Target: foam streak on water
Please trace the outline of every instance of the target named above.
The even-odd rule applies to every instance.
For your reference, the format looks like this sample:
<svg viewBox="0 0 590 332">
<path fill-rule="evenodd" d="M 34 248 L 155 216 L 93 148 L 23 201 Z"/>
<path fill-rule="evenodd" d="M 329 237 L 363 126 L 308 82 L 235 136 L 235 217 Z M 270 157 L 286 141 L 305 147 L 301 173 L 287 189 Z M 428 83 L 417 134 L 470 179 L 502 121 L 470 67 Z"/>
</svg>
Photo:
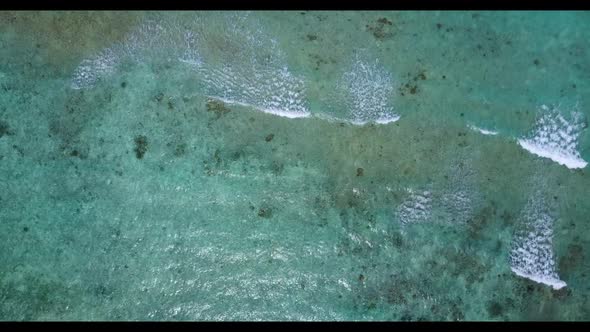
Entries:
<svg viewBox="0 0 590 332">
<path fill-rule="evenodd" d="M 400 220 L 403 225 L 425 221 L 431 216 L 432 202 L 431 191 L 415 191 L 411 189 L 406 189 L 410 195 L 397 209 L 397 214 Z"/>
<path fill-rule="evenodd" d="M 577 149 L 578 145 L 578 138 L 581 132 L 584 128 L 580 113 L 572 112 L 572 119 L 569 121 L 564 118 L 556 108 L 551 109 L 544 105 L 541 108 L 543 113 L 537 121 L 536 126 L 532 134 L 529 138 L 522 138 L 518 140 L 520 146 L 530 152 L 541 157 L 548 158 L 571 169 L 583 168 L 587 165 L 586 161 L 582 159 Z"/>
<path fill-rule="evenodd" d="M 84 59 L 74 71 L 71 81 L 71 89 L 88 89 L 94 87 L 101 79 L 105 79 L 116 72 L 125 60 L 135 63 L 142 63 L 147 61 L 168 60 L 178 61 L 190 64 L 194 66 L 200 66 L 202 62 L 198 49 L 198 36 L 193 32 L 159 20 L 148 20 L 138 26 L 122 40 L 101 51 L 96 55 L 88 59 Z"/>
<path fill-rule="evenodd" d="M 306 105 L 304 81 L 290 71 L 285 62 L 282 51 L 278 47 L 276 41 L 264 33 L 256 23 L 247 21 L 247 15 L 228 15 L 221 17 L 220 35 L 208 31 L 197 24 L 192 29 L 182 28 L 175 24 L 162 21 L 148 21 L 137 28 L 121 42 L 104 50 L 96 57 L 83 61 L 75 71 L 71 85 L 73 89 L 89 88 L 95 85 L 101 78 L 106 77 L 115 71 L 123 58 L 136 62 L 153 61 L 176 61 L 181 64 L 189 65 L 196 73 L 197 78 L 204 86 L 203 94 L 229 103 L 249 106 L 263 112 L 290 118 L 306 117 L 310 115 Z M 208 54 L 210 58 L 203 58 L 203 53 Z"/>
<path fill-rule="evenodd" d="M 256 21 L 246 22 L 246 17 L 238 17 L 237 21 L 242 21 L 244 26 L 236 24 L 230 17 L 221 39 L 224 40 L 226 47 L 213 54 L 212 59 L 199 67 L 199 74 L 207 95 L 233 104 L 247 105 L 266 113 L 291 118 L 308 117 L 310 114 L 307 108 L 306 90 L 304 80 L 292 73 L 288 67 L 284 55 L 277 42 L 260 27 Z M 233 51 L 225 51 L 226 48 Z"/>
<path fill-rule="evenodd" d="M 522 220 L 524 227 L 515 235 L 510 256 L 510 263 L 512 271 L 519 276 L 559 289 L 565 287 L 566 283 L 560 279 L 555 268 L 555 264 L 552 241 L 553 237 L 553 227 L 554 219 L 545 209 L 545 205 L 534 198 L 529 201 L 522 214 Z"/>
<path fill-rule="evenodd" d="M 251 106 L 263 112 L 290 118 L 308 117 L 310 114 L 305 105 L 306 101 L 304 97 L 304 84 L 302 80 L 292 75 L 286 67 L 280 69 L 268 68 L 233 68 L 229 66 L 225 66 L 219 69 L 215 68 L 208 68 L 204 70 L 204 79 L 209 96 L 231 104 L 237 104 Z"/>
<path fill-rule="evenodd" d="M 73 76 L 71 84 L 71 88 L 76 89 L 83 89 L 88 88 L 96 84 L 101 78 L 112 74 L 120 62 L 118 56 L 112 49 L 108 48 L 100 52 L 99 54 L 92 58 L 83 60 L 76 69 Z"/>
<path fill-rule="evenodd" d="M 343 75 L 340 83 L 340 87 L 343 91 L 346 105 L 350 110 L 351 123 L 361 125 L 372 122 L 381 124 L 385 124 L 399 120 L 400 116 L 394 112 L 391 103 L 391 97 L 394 91 L 394 83 L 390 73 L 380 65 L 378 61 L 367 61 L 357 56 L 350 69 Z"/>
<path fill-rule="evenodd" d="M 484 135 L 490 135 L 494 136 L 498 134 L 498 132 L 481 128 L 474 125 L 468 125 L 468 128 L 474 131 L 476 131 Z"/>
<path fill-rule="evenodd" d="M 291 111 L 279 109 L 270 109 L 260 108 L 259 106 L 246 103 L 242 102 L 218 97 L 214 96 L 208 96 L 209 98 L 216 99 L 224 103 L 232 105 L 237 105 L 245 107 L 253 108 L 257 110 L 262 112 L 279 116 L 293 119 L 298 118 L 305 118 L 310 116 L 310 114 L 305 112 Z"/>
</svg>

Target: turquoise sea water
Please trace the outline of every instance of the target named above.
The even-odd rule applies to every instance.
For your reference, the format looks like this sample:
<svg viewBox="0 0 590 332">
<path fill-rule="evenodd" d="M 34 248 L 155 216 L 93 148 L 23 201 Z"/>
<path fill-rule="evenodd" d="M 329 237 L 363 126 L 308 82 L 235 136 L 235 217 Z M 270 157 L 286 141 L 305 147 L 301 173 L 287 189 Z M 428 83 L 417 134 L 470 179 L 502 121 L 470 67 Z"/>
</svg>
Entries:
<svg viewBox="0 0 590 332">
<path fill-rule="evenodd" d="M 586 129 L 590 108 L 590 12 L 299 12 L 0 12 L 0 320 L 587 320 L 590 316 L 590 223 L 589 184 L 590 138 Z"/>
</svg>

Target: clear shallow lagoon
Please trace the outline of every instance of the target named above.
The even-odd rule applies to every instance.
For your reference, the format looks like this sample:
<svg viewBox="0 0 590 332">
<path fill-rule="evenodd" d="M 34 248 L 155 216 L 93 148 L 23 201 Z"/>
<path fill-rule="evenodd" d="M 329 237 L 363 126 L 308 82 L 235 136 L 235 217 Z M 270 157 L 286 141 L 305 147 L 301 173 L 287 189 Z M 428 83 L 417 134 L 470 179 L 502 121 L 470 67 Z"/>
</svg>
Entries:
<svg viewBox="0 0 590 332">
<path fill-rule="evenodd" d="M 589 178 L 590 140 L 586 127 L 590 110 L 590 14 L 586 12 L 290 12 L 41 12 L 0 12 L 0 320 L 587 320 L 590 316 L 590 229 Z"/>
</svg>

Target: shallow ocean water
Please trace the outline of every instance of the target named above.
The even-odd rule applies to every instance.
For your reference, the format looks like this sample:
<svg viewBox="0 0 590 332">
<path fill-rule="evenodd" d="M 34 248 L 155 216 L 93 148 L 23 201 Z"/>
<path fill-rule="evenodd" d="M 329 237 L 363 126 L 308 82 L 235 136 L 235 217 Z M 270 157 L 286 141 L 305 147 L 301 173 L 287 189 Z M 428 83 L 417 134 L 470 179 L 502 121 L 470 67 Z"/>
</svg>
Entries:
<svg viewBox="0 0 590 332">
<path fill-rule="evenodd" d="M 305 12 L 0 12 L 0 215 L 0 320 L 587 320 L 589 316 L 590 207 L 588 203 L 590 144 L 587 127 L 590 98 L 590 12 Z"/>
</svg>

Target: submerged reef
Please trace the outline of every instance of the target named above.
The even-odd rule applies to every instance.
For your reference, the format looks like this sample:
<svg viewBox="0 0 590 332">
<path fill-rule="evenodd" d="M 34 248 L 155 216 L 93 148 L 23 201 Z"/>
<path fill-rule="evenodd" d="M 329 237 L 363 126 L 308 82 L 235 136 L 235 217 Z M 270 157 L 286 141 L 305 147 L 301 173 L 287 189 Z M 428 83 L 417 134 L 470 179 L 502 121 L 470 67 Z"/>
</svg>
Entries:
<svg viewBox="0 0 590 332">
<path fill-rule="evenodd" d="M 66 13 L 0 13 L 0 101 L 0 320 L 339 320 L 378 321 L 585 320 L 588 315 L 589 235 L 588 116 L 588 18 L 586 13 L 406 12 L 208 12 Z M 537 106 L 549 101 L 559 106 Z"/>
</svg>

